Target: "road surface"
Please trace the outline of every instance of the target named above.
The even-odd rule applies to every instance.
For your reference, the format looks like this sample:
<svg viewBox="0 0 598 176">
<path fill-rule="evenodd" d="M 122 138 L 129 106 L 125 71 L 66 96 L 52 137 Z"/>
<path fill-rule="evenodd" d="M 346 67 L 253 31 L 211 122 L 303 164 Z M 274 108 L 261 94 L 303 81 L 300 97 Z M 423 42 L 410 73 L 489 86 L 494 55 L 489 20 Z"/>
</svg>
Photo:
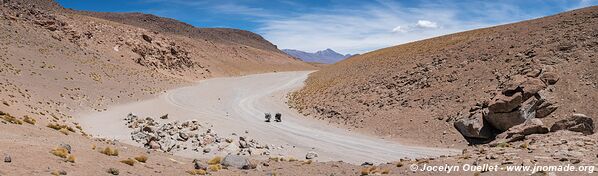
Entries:
<svg viewBox="0 0 598 176">
<path fill-rule="evenodd" d="M 135 145 L 139 145 L 132 141 L 129 135 L 130 129 L 126 128 L 122 119 L 131 112 L 142 117 L 148 116 L 155 117 L 165 114 L 169 114 L 169 120 L 185 120 L 196 119 L 213 125 L 213 130 L 219 134 L 228 134 L 235 133 L 244 135 L 257 140 L 261 143 L 273 144 L 284 149 L 273 151 L 272 155 L 289 155 L 302 159 L 308 151 L 314 151 L 319 154 L 318 161 L 343 161 L 356 164 L 360 164 L 366 161 L 378 163 L 396 161 L 402 158 L 426 157 L 455 154 L 459 150 L 409 146 L 384 140 L 377 137 L 360 134 L 343 129 L 329 126 L 324 122 L 311 119 L 303 116 L 287 106 L 285 95 L 289 92 L 300 88 L 310 72 L 281 72 L 225 78 L 216 78 L 202 81 L 195 85 L 171 90 L 153 99 L 110 107 L 106 112 L 83 114 L 79 121 L 87 132 L 100 137 L 112 138 Z M 283 121 L 279 123 L 264 123 L 264 112 L 276 113 L 280 111 L 283 115 Z M 190 152 L 184 152 L 180 155 L 194 155 Z"/>
</svg>

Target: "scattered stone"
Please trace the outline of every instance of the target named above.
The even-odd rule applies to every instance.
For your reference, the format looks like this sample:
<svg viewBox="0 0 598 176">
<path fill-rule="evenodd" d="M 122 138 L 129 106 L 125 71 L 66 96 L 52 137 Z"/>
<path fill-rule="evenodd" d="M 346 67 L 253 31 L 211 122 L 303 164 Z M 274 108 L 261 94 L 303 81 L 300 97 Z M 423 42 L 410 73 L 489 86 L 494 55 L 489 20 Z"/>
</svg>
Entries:
<svg viewBox="0 0 598 176">
<path fill-rule="evenodd" d="M 362 166 L 373 166 L 373 163 L 371 162 L 365 162 L 360 165 Z"/>
<path fill-rule="evenodd" d="M 62 142 L 59 146 L 62 148 L 66 149 L 69 155 L 70 153 L 71 155 L 71 145 L 63 143 Z"/>
<path fill-rule="evenodd" d="M 142 34 L 142 38 L 147 42 L 151 43 L 152 42 L 152 38 L 149 36 L 145 34 Z"/>
<path fill-rule="evenodd" d="M 242 156 L 229 154 L 222 160 L 221 164 L 224 166 L 228 167 L 232 167 L 240 169 L 250 169 L 250 163 L 248 159 Z"/>
<path fill-rule="evenodd" d="M 160 119 L 168 119 L 168 114 L 166 114 L 162 116 L 161 115 Z"/>
<path fill-rule="evenodd" d="M 200 160 L 195 159 L 193 160 L 194 168 L 197 169 L 207 170 L 207 166 L 203 164 L 202 164 Z"/>
<path fill-rule="evenodd" d="M 319 156 L 318 155 L 316 152 L 311 151 L 307 153 L 305 157 L 307 159 L 313 159 Z"/>
<path fill-rule="evenodd" d="M 593 119 L 583 114 L 573 114 L 570 118 L 558 121 L 550 128 L 550 131 L 554 132 L 560 130 L 567 130 L 576 132 L 580 132 L 586 135 L 593 134 L 594 132 L 594 128 Z"/>
<path fill-rule="evenodd" d="M 6 156 L 5 154 L 4 161 L 6 163 L 11 163 L 12 161 L 11 157 L 9 157 L 11 156 L 7 154 Z"/>
</svg>

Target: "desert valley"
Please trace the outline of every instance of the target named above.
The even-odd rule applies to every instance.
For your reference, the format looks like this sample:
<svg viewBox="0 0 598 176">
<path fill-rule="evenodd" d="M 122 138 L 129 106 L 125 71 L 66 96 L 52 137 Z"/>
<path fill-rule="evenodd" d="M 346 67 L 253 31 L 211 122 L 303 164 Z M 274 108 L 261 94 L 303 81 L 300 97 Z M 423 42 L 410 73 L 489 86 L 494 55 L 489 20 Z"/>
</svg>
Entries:
<svg viewBox="0 0 598 176">
<path fill-rule="evenodd" d="M 411 42 L 360 54 L 340 54 L 330 49 L 313 53 L 294 50 L 282 50 L 258 34 L 245 30 L 226 28 L 202 28 L 172 19 L 144 13 L 93 12 L 66 8 L 53 0 L 0 0 L 0 158 L 0 176 L 25 175 L 583 175 L 592 174 L 598 165 L 598 136 L 595 132 L 598 102 L 598 6 L 591 6 L 530 20 L 461 32 Z M 548 166 L 568 166 L 574 171 L 554 170 Z M 526 171 L 515 166 L 546 166 Z M 450 166 L 461 166 L 456 170 L 446 170 Z"/>
</svg>

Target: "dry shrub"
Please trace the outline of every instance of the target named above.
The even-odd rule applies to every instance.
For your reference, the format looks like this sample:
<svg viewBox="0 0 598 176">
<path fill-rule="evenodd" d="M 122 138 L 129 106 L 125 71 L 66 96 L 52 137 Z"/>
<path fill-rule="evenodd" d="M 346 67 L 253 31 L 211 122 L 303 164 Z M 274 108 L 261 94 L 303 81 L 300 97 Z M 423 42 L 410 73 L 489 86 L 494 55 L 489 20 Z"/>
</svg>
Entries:
<svg viewBox="0 0 598 176">
<path fill-rule="evenodd" d="M 136 160 L 129 158 L 125 160 L 121 160 L 120 162 L 131 166 L 135 166 L 134 165 L 136 162 Z"/>
<path fill-rule="evenodd" d="M 115 168 L 109 168 L 107 171 L 107 173 L 114 175 L 119 175 L 119 170 Z"/>
<path fill-rule="evenodd" d="M 69 131 L 65 128 L 60 128 L 62 129 L 58 130 L 59 132 L 64 134 L 67 135 L 69 134 Z"/>
<path fill-rule="evenodd" d="M 212 164 L 214 165 L 209 165 L 208 168 L 211 172 L 212 171 L 216 172 L 222 169 L 222 166 L 219 164 Z"/>
<path fill-rule="evenodd" d="M 49 128 L 53 128 L 51 129 L 58 130 L 65 129 L 71 132 L 75 132 L 75 130 L 71 127 L 67 125 L 64 125 L 56 123 L 50 123 L 46 126 Z"/>
<path fill-rule="evenodd" d="M 306 160 L 301 164 L 309 164 L 307 165 L 312 164 L 313 161 L 311 160 Z"/>
<path fill-rule="evenodd" d="M 388 168 L 386 168 L 382 170 L 381 173 L 382 174 L 390 174 L 390 169 Z"/>
<path fill-rule="evenodd" d="M 146 162 L 148 159 L 148 157 L 144 155 L 140 155 L 142 156 L 135 157 L 134 159 L 142 163 L 146 163 Z"/>
<path fill-rule="evenodd" d="M 192 170 L 186 171 L 186 172 L 191 175 L 206 175 L 207 173 L 208 172 L 202 169 L 194 169 L 196 170 Z"/>
<path fill-rule="evenodd" d="M 222 159 L 222 157 L 218 156 L 216 156 L 214 157 L 207 162 L 209 166 L 210 165 L 220 164 L 220 163 Z"/>
<path fill-rule="evenodd" d="M 29 124 L 34 125 L 36 124 L 36 119 L 30 117 L 26 115 L 26 117 L 25 115 L 23 121 Z"/>
<path fill-rule="evenodd" d="M 68 154 L 68 150 L 64 148 L 60 147 L 52 150 L 51 151 L 50 153 L 54 154 L 56 156 L 63 158 L 67 158 Z"/>
<path fill-rule="evenodd" d="M 108 147 L 104 148 L 104 149 L 100 151 L 100 153 L 110 156 L 118 156 L 119 154 L 118 149 L 114 149 L 110 147 Z"/>
<path fill-rule="evenodd" d="M 298 159 L 291 157 L 289 157 L 288 160 L 289 162 L 293 162 L 298 161 Z"/>
<path fill-rule="evenodd" d="M 280 157 L 270 157 L 269 160 L 273 161 L 278 162 L 280 161 Z"/>
<path fill-rule="evenodd" d="M 66 162 L 75 163 L 76 157 L 73 155 L 69 155 L 66 160 Z"/>
<path fill-rule="evenodd" d="M 7 122 L 14 124 L 22 125 L 23 122 L 15 117 L 10 115 L 11 114 L 5 113 L 2 114 L 4 115 L 0 115 L 0 118 Z"/>
</svg>

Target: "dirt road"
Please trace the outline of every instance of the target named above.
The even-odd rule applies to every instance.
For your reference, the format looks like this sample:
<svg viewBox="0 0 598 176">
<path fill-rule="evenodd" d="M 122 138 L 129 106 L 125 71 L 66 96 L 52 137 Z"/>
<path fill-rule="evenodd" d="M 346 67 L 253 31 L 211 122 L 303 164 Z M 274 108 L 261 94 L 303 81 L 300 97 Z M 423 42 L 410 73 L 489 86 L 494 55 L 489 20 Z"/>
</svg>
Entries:
<svg viewBox="0 0 598 176">
<path fill-rule="evenodd" d="M 303 116 L 288 107 L 285 103 L 285 96 L 288 92 L 301 87 L 309 72 L 284 72 L 252 75 L 240 77 L 208 79 L 192 86 L 175 89 L 167 92 L 156 98 L 139 102 L 113 106 L 103 113 L 83 113 L 79 121 L 86 131 L 96 136 L 116 139 L 136 145 L 129 137 L 130 129 L 126 128 L 122 120 L 130 111 L 143 117 L 148 116 L 157 117 L 164 114 L 169 114 L 169 120 L 185 120 L 196 119 L 213 125 L 213 130 L 220 134 L 229 134 L 233 133 L 242 134 L 266 144 L 273 144 L 282 148 L 273 152 L 272 155 L 291 155 L 298 158 L 303 158 L 307 152 L 314 151 L 319 154 L 318 161 L 341 161 L 357 164 L 367 161 L 372 162 L 382 162 L 395 161 L 405 157 L 420 157 L 444 155 L 458 152 L 458 150 L 408 146 L 383 140 L 377 137 L 364 135 L 338 128 L 332 127 L 324 123 Z M 266 123 L 263 116 L 265 112 L 275 113 L 280 111 L 283 115 L 283 121 L 278 123 Z M 182 152 L 177 154 L 193 157 L 202 157 L 194 152 Z"/>
</svg>

